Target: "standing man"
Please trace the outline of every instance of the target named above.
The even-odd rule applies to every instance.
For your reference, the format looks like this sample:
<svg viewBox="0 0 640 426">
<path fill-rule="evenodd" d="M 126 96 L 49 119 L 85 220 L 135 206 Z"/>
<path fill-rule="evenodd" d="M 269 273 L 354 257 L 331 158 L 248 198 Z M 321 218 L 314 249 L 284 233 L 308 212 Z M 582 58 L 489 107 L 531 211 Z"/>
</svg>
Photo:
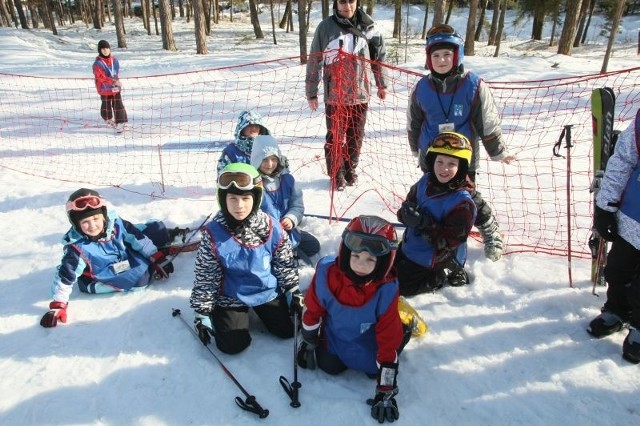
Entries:
<svg viewBox="0 0 640 426">
<path fill-rule="evenodd" d="M 318 86 L 322 75 L 324 86 L 324 96 L 327 132 L 324 149 L 328 172 L 334 189 L 343 190 L 346 185 L 352 186 L 357 183 L 357 167 L 363 138 L 371 86 L 371 70 L 377 87 L 377 96 L 384 101 L 386 94 L 387 82 L 380 62 L 384 61 L 386 53 L 383 39 L 373 20 L 359 7 L 358 0 L 333 0 L 333 15 L 323 20 L 316 29 L 306 70 L 306 96 L 310 107 L 314 112 L 318 107 Z"/>
<path fill-rule="evenodd" d="M 410 149 L 415 157 L 419 157 L 419 164 L 423 172 L 427 172 L 426 155 L 430 142 L 439 134 L 445 132 L 455 132 L 463 134 L 472 144 L 472 158 L 468 171 L 471 181 L 475 183 L 476 170 L 478 166 L 479 139 L 492 160 L 508 164 L 516 160 L 515 156 L 508 154 L 501 128 L 501 119 L 490 89 L 477 74 L 465 70 L 463 65 L 464 51 L 464 43 L 460 35 L 450 25 L 436 25 L 428 31 L 426 41 L 426 67 L 431 73 L 422 77 L 414 87 L 409 100 L 407 126 Z M 471 194 L 478 211 L 475 224 L 483 238 L 485 256 L 493 261 L 500 260 L 503 250 L 503 242 L 490 206 L 482 198 L 480 193 L 474 189 Z"/>
</svg>

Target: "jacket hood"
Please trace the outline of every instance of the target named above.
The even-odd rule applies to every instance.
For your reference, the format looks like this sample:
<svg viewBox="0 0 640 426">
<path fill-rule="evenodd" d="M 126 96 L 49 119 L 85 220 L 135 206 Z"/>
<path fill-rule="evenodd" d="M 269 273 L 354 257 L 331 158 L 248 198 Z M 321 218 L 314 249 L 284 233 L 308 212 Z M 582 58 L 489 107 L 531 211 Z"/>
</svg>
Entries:
<svg viewBox="0 0 640 426">
<path fill-rule="evenodd" d="M 234 132 L 235 144 L 242 152 L 249 156 L 253 149 L 254 137 L 247 137 L 242 135 L 242 131 L 248 126 L 254 124 L 260 127 L 259 135 L 269 135 L 270 133 L 268 129 L 264 125 L 261 115 L 256 111 L 242 111 L 239 116 L 237 125 Z"/>
<path fill-rule="evenodd" d="M 278 159 L 278 167 L 275 174 L 282 170 L 284 166 L 282 159 L 283 157 L 276 140 L 272 135 L 258 135 L 255 139 L 251 153 L 251 165 L 258 170 L 263 160 L 268 157 L 275 155 Z"/>
</svg>

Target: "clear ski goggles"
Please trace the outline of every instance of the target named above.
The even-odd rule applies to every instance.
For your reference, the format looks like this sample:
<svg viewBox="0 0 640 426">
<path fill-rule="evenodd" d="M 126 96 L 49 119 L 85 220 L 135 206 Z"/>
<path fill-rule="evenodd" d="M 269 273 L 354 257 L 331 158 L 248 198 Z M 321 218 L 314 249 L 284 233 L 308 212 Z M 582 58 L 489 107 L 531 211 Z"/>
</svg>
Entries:
<svg viewBox="0 0 640 426">
<path fill-rule="evenodd" d="M 437 148 L 442 148 L 446 147 L 454 149 L 467 149 L 471 150 L 472 148 L 469 140 L 461 135 L 454 133 L 443 133 L 436 136 L 432 141 L 431 146 Z"/>
<path fill-rule="evenodd" d="M 88 196 L 83 196 L 71 201 L 68 201 L 65 206 L 67 212 L 72 211 L 81 211 L 85 210 L 89 208 L 95 209 L 106 206 L 105 200 L 98 196 L 90 195 L 86 195 Z"/>
<path fill-rule="evenodd" d="M 426 39 L 428 39 L 434 36 L 439 35 L 457 35 L 457 33 L 455 29 L 451 26 L 446 24 L 437 24 L 439 25 L 435 25 L 428 30 L 426 37 Z"/>
<path fill-rule="evenodd" d="M 391 241 L 381 236 L 356 232 L 350 232 L 345 230 L 342 235 L 342 239 L 346 247 L 350 250 L 355 253 L 366 251 L 373 256 L 378 257 L 388 254 L 392 250 L 396 250 L 399 244 L 395 241 Z"/>
<path fill-rule="evenodd" d="M 254 188 L 254 187 L 262 181 L 260 175 L 254 178 L 247 173 L 241 172 L 233 172 L 229 171 L 227 172 L 223 172 L 218 178 L 218 189 L 227 189 L 234 185 L 237 189 L 242 190 L 250 190 Z"/>
</svg>

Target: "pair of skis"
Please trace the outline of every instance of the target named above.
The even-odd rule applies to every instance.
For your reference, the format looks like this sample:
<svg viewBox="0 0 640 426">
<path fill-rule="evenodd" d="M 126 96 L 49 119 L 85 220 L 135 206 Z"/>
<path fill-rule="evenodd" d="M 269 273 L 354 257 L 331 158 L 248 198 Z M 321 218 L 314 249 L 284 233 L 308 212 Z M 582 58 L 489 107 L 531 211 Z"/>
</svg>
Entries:
<svg viewBox="0 0 640 426">
<path fill-rule="evenodd" d="M 611 88 L 606 87 L 593 90 L 591 97 L 593 140 L 593 164 L 594 174 L 591 190 L 595 209 L 596 199 L 604 174 L 608 160 L 613 153 L 618 134 L 613 128 L 615 107 L 615 94 Z M 608 250 L 608 245 L 606 240 L 600 236 L 593 225 L 588 244 L 592 257 L 591 278 L 593 285 L 592 294 L 597 295 L 595 287 L 606 285 L 603 272 L 605 267 Z"/>
</svg>

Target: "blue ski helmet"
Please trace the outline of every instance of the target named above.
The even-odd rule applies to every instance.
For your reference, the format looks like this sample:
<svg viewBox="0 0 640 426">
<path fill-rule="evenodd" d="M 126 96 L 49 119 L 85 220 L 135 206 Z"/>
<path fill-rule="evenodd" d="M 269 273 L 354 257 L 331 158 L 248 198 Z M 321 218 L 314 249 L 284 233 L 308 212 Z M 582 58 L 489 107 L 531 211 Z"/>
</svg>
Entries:
<svg viewBox="0 0 640 426">
<path fill-rule="evenodd" d="M 447 48 L 452 49 L 454 53 L 453 69 L 458 70 L 463 63 L 464 55 L 464 41 L 454 28 L 448 25 L 441 24 L 433 26 L 427 33 L 426 44 L 427 69 L 433 71 L 431 60 L 431 52 L 438 49 Z"/>
</svg>

